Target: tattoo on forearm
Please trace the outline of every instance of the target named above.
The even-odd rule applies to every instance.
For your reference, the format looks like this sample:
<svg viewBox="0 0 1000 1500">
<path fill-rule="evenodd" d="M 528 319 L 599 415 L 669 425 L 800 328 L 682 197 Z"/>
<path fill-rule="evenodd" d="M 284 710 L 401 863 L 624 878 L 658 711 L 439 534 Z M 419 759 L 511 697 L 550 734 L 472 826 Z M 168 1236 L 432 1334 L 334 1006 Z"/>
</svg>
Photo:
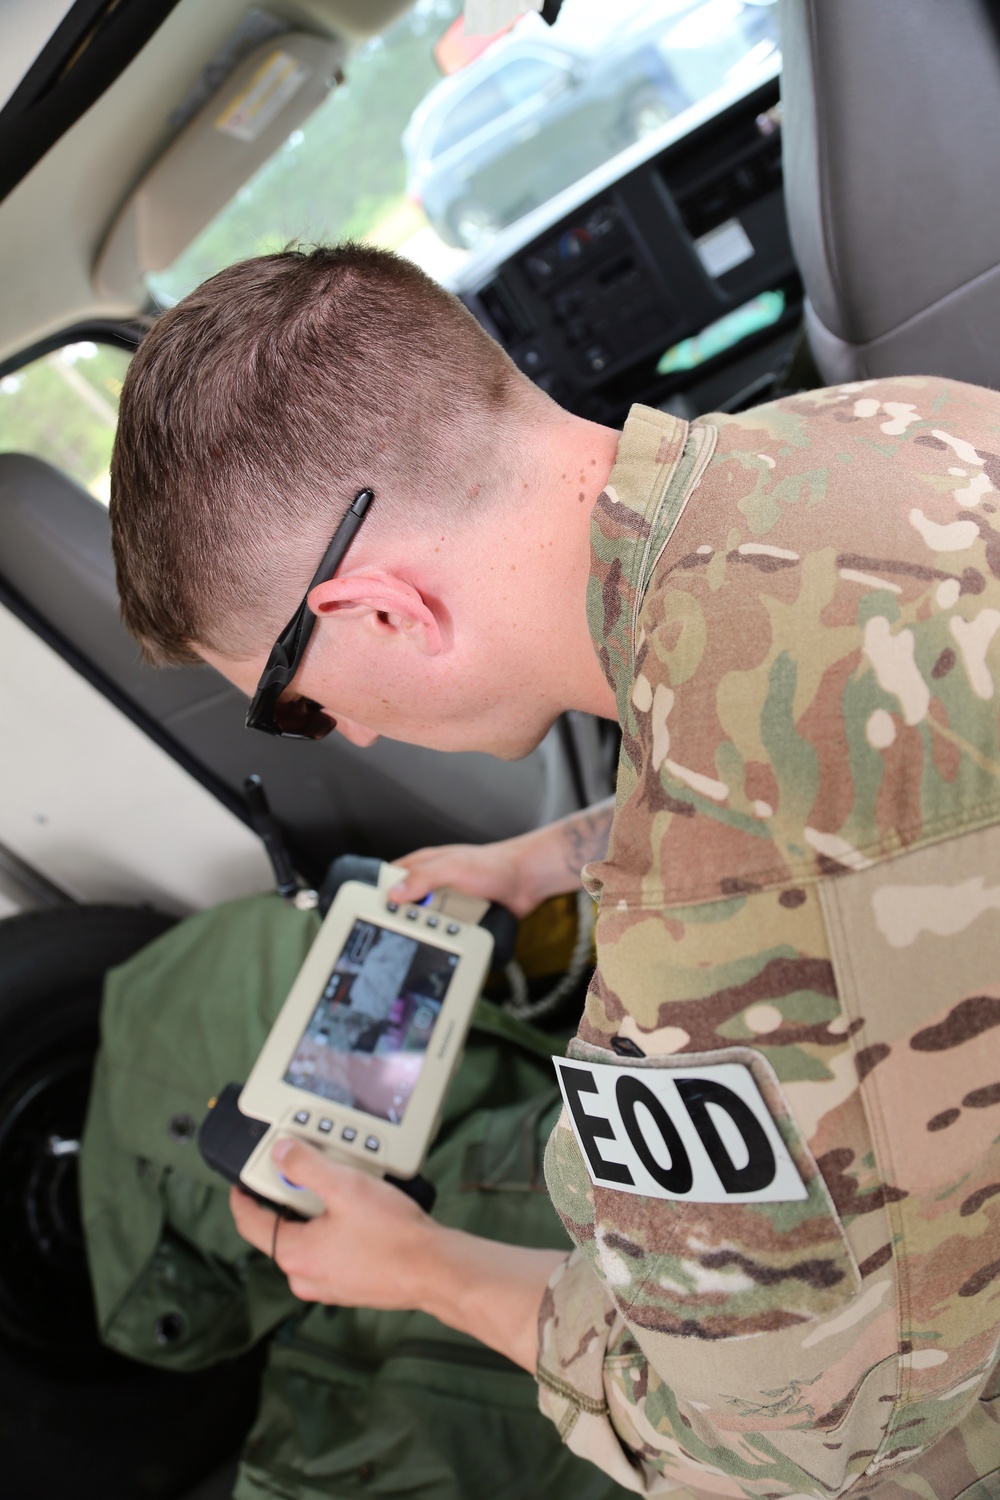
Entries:
<svg viewBox="0 0 1000 1500">
<path fill-rule="evenodd" d="M 601 858 L 606 854 L 614 809 L 613 798 L 570 819 L 564 825 L 562 831 L 563 851 L 567 872 L 578 877 L 585 864 Z"/>
</svg>

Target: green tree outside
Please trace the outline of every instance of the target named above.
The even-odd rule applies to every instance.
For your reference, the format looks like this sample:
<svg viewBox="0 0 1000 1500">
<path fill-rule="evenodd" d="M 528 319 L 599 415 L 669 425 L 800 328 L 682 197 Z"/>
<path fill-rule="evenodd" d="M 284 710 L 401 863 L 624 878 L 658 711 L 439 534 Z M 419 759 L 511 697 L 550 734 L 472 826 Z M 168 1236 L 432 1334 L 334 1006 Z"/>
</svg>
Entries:
<svg viewBox="0 0 1000 1500">
<path fill-rule="evenodd" d="M 83 342 L 45 356 L 0 381 L 0 451 L 17 451 L 33 454 L 62 469 L 105 504 L 108 498 L 108 471 L 117 418 L 118 400 L 129 357 L 124 350 Z"/>
<path fill-rule="evenodd" d="M 405 198 L 405 164 L 400 139 L 414 109 L 440 78 L 432 47 L 461 9 L 461 0 L 421 0 L 386 33 L 367 41 L 349 61 L 346 80 L 240 191 L 169 269 L 150 278 L 155 295 L 172 304 L 205 279 L 238 259 L 279 250 L 290 242 L 330 243 L 347 239 L 376 239 L 379 243 L 400 242 L 427 221 Z"/>
<path fill-rule="evenodd" d="M 236 260 L 278 249 L 292 241 L 317 243 L 374 237 L 381 244 L 398 245 L 427 222 L 406 197 L 401 135 L 415 106 L 440 77 L 431 49 L 461 8 L 461 0 L 420 0 L 387 33 L 364 44 L 350 60 L 347 80 L 238 194 L 169 269 L 153 279 L 153 290 L 161 302 L 173 303 L 210 275 Z M 108 498 L 110 460 L 117 418 L 118 399 L 129 356 L 111 347 L 82 342 L 49 354 L 0 380 L 0 450 L 32 453 L 64 471 L 105 504 Z"/>
</svg>

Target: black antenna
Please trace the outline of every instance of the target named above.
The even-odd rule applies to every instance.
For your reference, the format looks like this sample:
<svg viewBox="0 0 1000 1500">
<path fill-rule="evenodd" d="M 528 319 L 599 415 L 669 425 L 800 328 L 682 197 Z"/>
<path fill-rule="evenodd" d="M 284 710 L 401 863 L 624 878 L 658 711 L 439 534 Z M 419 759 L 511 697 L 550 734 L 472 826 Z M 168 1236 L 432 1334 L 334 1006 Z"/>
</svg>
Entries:
<svg viewBox="0 0 1000 1500">
<path fill-rule="evenodd" d="M 260 774 L 252 774 L 244 780 L 243 787 L 251 825 L 263 843 L 273 869 L 278 893 L 286 900 L 292 900 L 298 892 L 298 879 L 286 841 L 278 823 L 272 814 Z"/>
</svg>

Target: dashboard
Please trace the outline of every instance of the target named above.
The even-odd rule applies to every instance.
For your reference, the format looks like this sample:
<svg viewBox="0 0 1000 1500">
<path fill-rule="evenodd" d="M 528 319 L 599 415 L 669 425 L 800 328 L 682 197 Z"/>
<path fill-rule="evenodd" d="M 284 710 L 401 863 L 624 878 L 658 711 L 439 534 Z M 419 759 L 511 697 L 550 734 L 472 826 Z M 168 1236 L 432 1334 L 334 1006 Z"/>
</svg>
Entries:
<svg viewBox="0 0 1000 1500">
<path fill-rule="evenodd" d="M 541 227 L 537 215 L 523 221 L 466 270 L 457 291 L 470 310 L 528 375 L 570 411 L 610 425 L 621 425 L 632 402 L 640 401 L 688 418 L 712 410 L 735 411 L 764 400 L 779 386 L 796 342 L 804 299 L 790 241 L 783 196 L 779 80 L 773 75 L 638 161 L 618 158 L 619 176 L 594 174 L 576 187 L 577 201 L 569 207 L 566 194 L 548 207 L 559 215 Z"/>
</svg>

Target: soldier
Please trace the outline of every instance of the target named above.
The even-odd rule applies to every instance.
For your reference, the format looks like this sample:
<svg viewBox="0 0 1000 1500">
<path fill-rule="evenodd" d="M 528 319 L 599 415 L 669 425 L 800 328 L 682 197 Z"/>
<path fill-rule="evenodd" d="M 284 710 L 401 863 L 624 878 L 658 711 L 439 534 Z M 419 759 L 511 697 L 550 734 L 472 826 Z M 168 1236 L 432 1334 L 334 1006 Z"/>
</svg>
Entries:
<svg viewBox="0 0 1000 1500">
<path fill-rule="evenodd" d="M 537 1372 L 541 1403 L 569 1445 L 635 1491 L 680 1496 L 989 1497 L 1000 1487 L 1000 744 L 1000 395 L 941 379 L 856 382 L 693 423 L 637 406 L 621 435 L 564 413 L 521 376 L 457 303 L 415 270 L 378 251 L 349 248 L 268 257 L 226 270 L 161 319 L 138 352 L 124 387 L 111 510 L 125 621 L 155 661 L 204 658 L 253 695 L 277 636 L 356 491 L 369 485 L 376 498 L 336 572 L 307 593 L 316 626 L 304 657 L 263 704 L 274 730 L 339 731 L 360 745 L 384 733 L 424 745 L 522 755 L 568 707 L 618 718 L 623 746 L 607 855 L 608 807 L 488 850 L 419 851 L 401 897 L 449 881 L 524 911 L 579 872 L 599 904 L 596 973 L 561 1082 L 568 1105 L 547 1150 L 547 1188 L 577 1247 L 571 1256 L 507 1247 L 436 1226 L 398 1193 L 283 1142 L 282 1171 L 321 1194 L 329 1213 L 307 1225 L 283 1225 L 276 1255 L 300 1297 L 350 1305 L 423 1308 Z M 265 1210 L 234 1194 L 236 1224 L 253 1245 L 270 1248 L 273 1222 Z"/>
</svg>

